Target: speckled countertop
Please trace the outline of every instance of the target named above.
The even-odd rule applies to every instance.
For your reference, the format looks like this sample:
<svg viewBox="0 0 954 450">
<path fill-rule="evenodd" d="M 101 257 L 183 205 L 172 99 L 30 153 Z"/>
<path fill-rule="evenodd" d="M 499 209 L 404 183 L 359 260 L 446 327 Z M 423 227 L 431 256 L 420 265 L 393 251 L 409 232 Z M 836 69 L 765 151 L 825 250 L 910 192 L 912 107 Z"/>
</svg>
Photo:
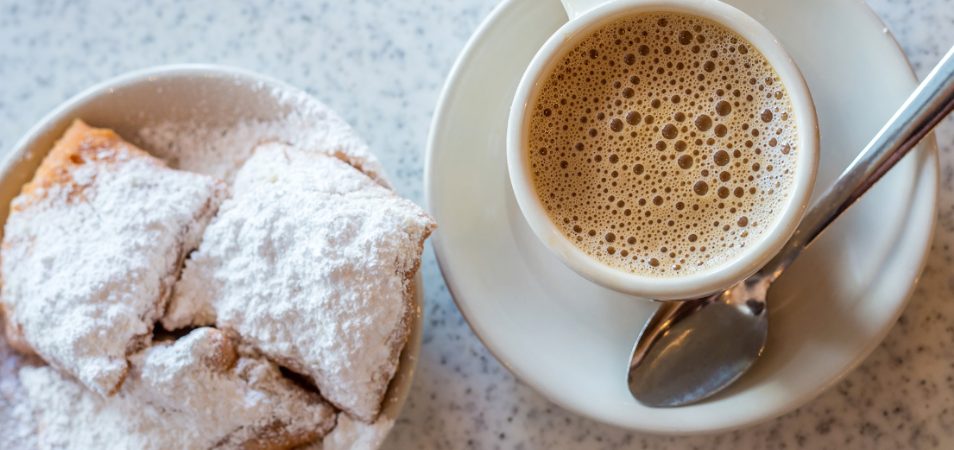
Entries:
<svg viewBox="0 0 954 450">
<path fill-rule="evenodd" d="M 284 2 L 242 0 L 230 2 L 142 1 L 137 2 L 0 0 L 0 152 L 5 152 L 40 116 L 88 85 L 128 70 L 172 62 L 212 62 L 239 66 L 272 75 L 308 90 L 340 112 L 373 145 L 401 193 L 421 203 L 424 147 L 430 121 L 443 80 L 467 38 L 494 6 L 497 0 L 380 0 Z M 489 353 L 469 329 L 449 295 L 430 252 L 423 267 L 426 295 L 426 328 L 417 377 L 408 403 L 386 447 L 408 449 L 455 448 L 648 448 L 653 449 L 736 448 L 954 448 L 954 200 L 954 120 L 950 119 L 938 131 L 942 165 L 939 223 L 930 260 L 912 302 L 884 343 L 851 375 L 817 399 L 793 413 L 754 428 L 716 436 L 674 438 L 639 435 L 598 424 L 563 411 L 518 382 Z M 870 0 L 922 76 L 954 42 L 954 0 Z"/>
</svg>

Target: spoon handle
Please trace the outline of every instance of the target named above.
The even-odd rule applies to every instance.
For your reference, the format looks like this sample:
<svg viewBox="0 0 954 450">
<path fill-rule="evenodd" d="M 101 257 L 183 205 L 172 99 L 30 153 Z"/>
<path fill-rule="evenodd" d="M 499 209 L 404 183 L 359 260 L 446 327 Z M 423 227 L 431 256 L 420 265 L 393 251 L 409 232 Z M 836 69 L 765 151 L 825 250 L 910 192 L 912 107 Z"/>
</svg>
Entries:
<svg viewBox="0 0 954 450">
<path fill-rule="evenodd" d="M 927 135 L 954 107 L 954 47 L 952 47 L 909 97 L 901 107 L 838 178 L 836 182 L 810 209 L 795 233 L 779 254 L 768 263 L 760 272 L 774 279 L 821 233 Z"/>
</svg>

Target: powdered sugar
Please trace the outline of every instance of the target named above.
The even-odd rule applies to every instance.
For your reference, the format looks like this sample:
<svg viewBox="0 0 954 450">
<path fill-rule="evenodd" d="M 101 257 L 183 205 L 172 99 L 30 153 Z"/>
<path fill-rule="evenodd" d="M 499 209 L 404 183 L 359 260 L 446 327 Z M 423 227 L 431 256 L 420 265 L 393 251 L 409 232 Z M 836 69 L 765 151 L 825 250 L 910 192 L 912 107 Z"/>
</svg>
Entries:
<svg viewBox="0 0 954 450">
<path fill-rule="evenodd" d="M 373 423 L 369 424 L 353 419 L 346 414 L 338 414 L 337 423 L 335 427 L 316 448 L 320 450 L 374 450 L 380 447 L 388 433 L 394 424 L 394 420 L 390 419 L 380 418 Z"/>
<path fill-rule="evenodd" d="M 276 366 L 252 355 L 238 355 L 233 342 L 220 331 L 201 327 L 173 343 L 160 343 L 134 356 L 130 378 L 115 397 L 100 398 L 49 367 L 23 369 L 20 376 L 42 430 L 39 443 L 40 448 L 153 449 L 261 448 L 290 447 L 313 441 L 328 432 L 335 423 L 334 410 L 316 394 L 303 390 L 281 376 Z"/>
<path fill-rule="evenodd" d="M 396 369 L 397 357 L 406 340 L 410 277 L 417 268 L 424 240 L 434 225 L 419 207 L 384 188 L 339 159 L 274 143 L 260 146 L 235 177 L 233 197 L 225 202 L 207 229 L 202 243 L 187 263 L 163 323 L 170 329 L 187 325 L 212 323 L 234 330 L 269 357 L 311 378 L 328 401 L 368 423 L 377 415 L 386 388 Z"/>
<path fill-rule="evenodd" d="M 0 448 L 7 449 L 30 450 L 36 448 L 35 425 L 27 400 L 26 392 L 21 384 L 17 375 L 21 367 L 38 364 L 34 359 L 16 354 L 9 347 L 4 339 L 0 335 Z"/>
<path fill-rule="evenodd" d="M 8 334 L 30 347 L 48 362 L 73 376 L 100 395 L 110 394 L 122 381 L 127 369 L 126 354 L 148 343 L 153 325 L 161 315 L 184 254 L 197 245 L 204 225 L 214 211 L 221 186 L 210 177 L 167 169 L 157 160 L 126 143 L 108 130 L 93 130 L 78 122 L 71 128 L 45 160 L 33 182 L 12 202 L 12 212 L 6 223 L 2 251 L 2 301 L 7 313 Z"/>
<path fill-rule="evenodd" d="M 310 96 L 297 90 L 269 88 L 263 85 L 257 89 L 269 89 L 269 94 L 288 112 L 279 118 L 271 120 L 247 119 L 225 125 L 208 125 L 197 121 L 163 122 L 150 124 L 140 129 L 139 138 L 155 155 L 168 161 L 172 167 L 205 174 L 231 182 L 234 174 L 258 144 L 270 141 L 285 142 L 302 149 L 336 155 L 358 168 L 382 184 L 386 185 L 380 164 L 360 137 L 335 113 L 322 103 Z"/>
</svg>

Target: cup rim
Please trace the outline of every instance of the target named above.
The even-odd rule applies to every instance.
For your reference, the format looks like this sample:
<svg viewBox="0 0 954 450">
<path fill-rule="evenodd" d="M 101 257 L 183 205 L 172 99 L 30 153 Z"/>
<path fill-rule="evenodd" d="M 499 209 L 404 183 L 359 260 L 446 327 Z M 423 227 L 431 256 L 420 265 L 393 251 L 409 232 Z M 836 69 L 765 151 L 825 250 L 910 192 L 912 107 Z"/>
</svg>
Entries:
<svg viewBox="0 0 954 450">
<path fill-rule="evenodd" d="M 770 31 L 753 18 L 732 6 L 717 0 L 611 0 L 569 21 L 558 29 L 535 54 L 519 83 L 509 113 L 507 135 L 507 157 L 509 178 L 519 207 L 534 233 L 564 264 L 591 281 L 614 290 L 655 300 L 672 300 L 701 297 L 725 288 L 751 275 L 778 253 L 797 228 L 810 200 L 818 165 L 819 139 L 816 113 L 809 89 L 800 71 L 788 53 Z M 535 193 L 529 171 L 525 141 L 526 129 L 526 111 L 530 106 L 531 97 L 547 72 L 563 52 L 588 34 L 591 29 L 615 17 L 648 12 L 672 12 L 702 17 L 723 25 L 741 36 L 762 53 L 773 67 L 787 90 L 799 130 L 797 140 L 799 148 L 792 188 L 783 208 L 760 238 L 742 252 L 725 263 L 709 269 L 687 275 L 660 277 L 641 275 L 614 268 L 598 261 L 573 244 L 553 223 Z"/>
</svg>

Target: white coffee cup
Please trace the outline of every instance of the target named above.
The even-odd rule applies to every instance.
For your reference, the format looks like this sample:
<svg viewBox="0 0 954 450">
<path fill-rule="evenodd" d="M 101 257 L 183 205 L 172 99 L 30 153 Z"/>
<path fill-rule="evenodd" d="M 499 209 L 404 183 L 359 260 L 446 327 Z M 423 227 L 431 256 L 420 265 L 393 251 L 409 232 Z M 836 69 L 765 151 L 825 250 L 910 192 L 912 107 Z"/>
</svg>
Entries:
<svg viewBox="0 0 954 450">
<path fill-rule="evenodd" d="M 754 19 L 734 7 L 717 0 L 562 0 L 570 20 L 555 32 L 535 55 L 519 83 L 510 111 L 507 140 L 507 157 L 510 180 L 518 205 L 534 233 L 564 264 L 591 281 L 612 289 L 639 297 L 661 300 L 673 300 L 700 297 L 727 287 L 754 273 L 777 253 L 794 232 L 810 200 L 818 162 L 818 134 L 815 110 L 809 90 L 797 66 L 769 30 Z M 685 275 L 658 277 L 637 274 L 609 266 L 587 254 L 567 238 L 551 220 L 535 191 L 529 169 L 527 142 L 528 110 L 538 88 L 555 62 L 567 51 L 592 32 L 615 18 L 645 12 L 672 12 L 703 17 L 733 30 L 761 52 L 773 67 L 786 88 L 793 110 L 798 133 L 796 164 L 789 197 L 783 208 L 757 241 L 723 264 Z"/>
</svg>

